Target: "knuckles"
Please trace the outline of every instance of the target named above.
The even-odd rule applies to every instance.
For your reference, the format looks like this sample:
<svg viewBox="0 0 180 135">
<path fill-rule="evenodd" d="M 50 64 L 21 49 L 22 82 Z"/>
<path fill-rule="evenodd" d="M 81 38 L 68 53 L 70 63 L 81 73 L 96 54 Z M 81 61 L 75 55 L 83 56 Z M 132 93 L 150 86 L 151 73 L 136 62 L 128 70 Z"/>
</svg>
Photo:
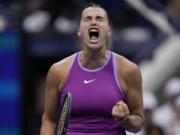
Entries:
<svg viewBox="0 0 180 135">
<path fill-rule="evenodd" d="M 118 102 L 117 102 L 115 106 L 113 106 L 112 111 L 112 115 L 115 119 L 116 120 L 121 120 L 128 116 L 129 114 L 129 110 L 127 105 L 122 101 Z"/>
</svg>

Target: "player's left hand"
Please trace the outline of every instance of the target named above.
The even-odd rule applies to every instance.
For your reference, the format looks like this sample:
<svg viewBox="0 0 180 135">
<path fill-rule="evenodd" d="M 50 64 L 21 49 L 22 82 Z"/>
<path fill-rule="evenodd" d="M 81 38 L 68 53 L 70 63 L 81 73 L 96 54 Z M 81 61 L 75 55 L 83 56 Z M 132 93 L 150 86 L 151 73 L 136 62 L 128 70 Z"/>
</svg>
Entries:
<svg viewBox="0 0 180 135">
<path fill-rule="evenodd" d="M 117 102 L 115 106 L 113 106 L 112 111 L 112 115 L 115 119 L 116 120 L 121 121 L 125 119 L 129 114 L 129 109 L 126 103 L 122 101 L 118 101 L 120 102 Z"/>
</svg>

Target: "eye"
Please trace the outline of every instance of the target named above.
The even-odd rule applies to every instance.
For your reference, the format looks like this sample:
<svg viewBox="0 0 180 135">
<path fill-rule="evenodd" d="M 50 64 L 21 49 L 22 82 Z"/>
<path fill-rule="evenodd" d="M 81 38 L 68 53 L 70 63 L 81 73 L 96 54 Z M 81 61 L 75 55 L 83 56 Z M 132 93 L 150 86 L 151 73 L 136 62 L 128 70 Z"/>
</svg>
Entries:
<svg viewBox="0 0 180 135">
<path fill-rule="evenodd" d="M 84 21 L 88 21 L 92 19 L 90 18 L 92 17 L 88 16 L 84 18 Z"/>
<path fill-rule="evenodd" d="M 103 21 L 105 19 L 103 17 L 99 16 L 98 16 L 95 18 L 99 21 Z"/>
</svg>

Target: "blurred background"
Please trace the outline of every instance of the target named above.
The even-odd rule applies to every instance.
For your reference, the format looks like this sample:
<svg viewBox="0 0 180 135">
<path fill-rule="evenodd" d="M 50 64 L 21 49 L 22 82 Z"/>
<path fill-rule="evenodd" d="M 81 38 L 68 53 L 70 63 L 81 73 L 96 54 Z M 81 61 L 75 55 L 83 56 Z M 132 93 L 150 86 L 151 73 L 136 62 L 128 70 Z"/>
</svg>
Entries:
<svg viewBox="0 0 180 135">
<path fill-rule="evenodd" d="M 49 68 L 52 64 L 81 49 L 77 38 L 76 31 L 81 10 L 86 4 L 94 2 L 103 6 L 109 14 L 113 25 L 113 34 L 110 49 L 126 57 L 140 66 L 143 79 L 144 109 L 146 119 L 146 123 L 138 135 L 179 135 L 180 131 L 180 53 L 180 0 L 117 0 L 111 1 L 97 0 L 95 1 L 89 0 L 27 0 L 1 0 L 0 3 L 0 135 L 39 135 L 42 113 L 43 113 L 45 85 L 46 75 Z M 127 132 L 128 135 L 134 134 Z"/>
</svg>

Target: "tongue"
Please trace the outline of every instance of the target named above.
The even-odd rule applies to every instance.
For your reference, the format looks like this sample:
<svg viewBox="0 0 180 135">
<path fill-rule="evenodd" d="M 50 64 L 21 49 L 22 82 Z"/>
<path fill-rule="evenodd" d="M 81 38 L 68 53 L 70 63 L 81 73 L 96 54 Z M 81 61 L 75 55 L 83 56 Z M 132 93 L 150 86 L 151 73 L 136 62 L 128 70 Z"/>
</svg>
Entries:
<svg viewBox="0 0 180 135">
<path fill-rule="evenodd" d="M 99 39 L 95 36 L 91 36 L 91 40 L 96 40 Z"/>
</svg>

